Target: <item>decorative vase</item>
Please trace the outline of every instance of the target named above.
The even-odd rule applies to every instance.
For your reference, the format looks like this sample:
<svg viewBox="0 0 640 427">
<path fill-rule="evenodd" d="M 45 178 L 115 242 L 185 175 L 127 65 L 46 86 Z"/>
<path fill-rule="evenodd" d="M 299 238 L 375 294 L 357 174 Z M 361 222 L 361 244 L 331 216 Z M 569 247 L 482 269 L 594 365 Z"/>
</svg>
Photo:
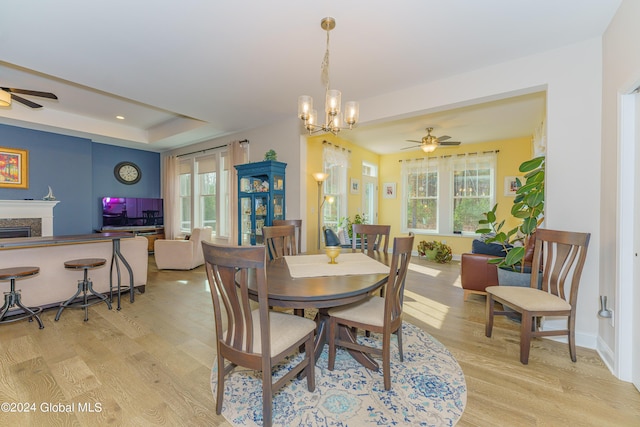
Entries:
<svg viewBox="0 0 640 427">
<path fill-rule="evenodd" d="M 330 259 L 329 264 L 337 264 L 336 259 L 339 255 L 341 250 L 341 246 L 325 246 L 325 250 L 326 254 Z"/>
<path fill-rule="evenodd" d="M 429 249 L 425 250 L 425 256 L 427 260 L 429 260 L 434 261 L 438 252 L 438 250 L 437 249 L 427 250 Z"/>
</svg>

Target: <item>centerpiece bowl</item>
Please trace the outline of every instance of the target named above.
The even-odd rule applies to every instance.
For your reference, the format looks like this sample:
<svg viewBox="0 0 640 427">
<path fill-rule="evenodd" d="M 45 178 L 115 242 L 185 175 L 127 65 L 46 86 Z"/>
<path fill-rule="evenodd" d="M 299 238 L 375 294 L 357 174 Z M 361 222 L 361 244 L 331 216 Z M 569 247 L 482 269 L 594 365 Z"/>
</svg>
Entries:
<svg viewBox="0 0 640 427">
<path fill-rule="evenodd" d="M 325 251 L 327 255 L 330 259 L 329 264 L 337 264 L 336 259 L 340 253 L 342 247 L 338 246 L 325 246 Z"/>
</svg>

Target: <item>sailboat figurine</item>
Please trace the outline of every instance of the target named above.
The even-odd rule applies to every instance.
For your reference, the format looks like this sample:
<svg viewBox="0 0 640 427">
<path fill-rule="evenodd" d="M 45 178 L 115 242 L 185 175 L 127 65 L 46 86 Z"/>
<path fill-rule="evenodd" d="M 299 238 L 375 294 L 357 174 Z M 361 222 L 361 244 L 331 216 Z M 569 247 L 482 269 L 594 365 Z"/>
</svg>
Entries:
<svg viewBox="0 0 640 427">
<path fill-rule="evenodd" d="M 47 201 L 51 201 L 56 200 L 56 199 L 50 186 L 48 186 L 48 192 L 43 198 L 43 200 Z"/>
</svg>

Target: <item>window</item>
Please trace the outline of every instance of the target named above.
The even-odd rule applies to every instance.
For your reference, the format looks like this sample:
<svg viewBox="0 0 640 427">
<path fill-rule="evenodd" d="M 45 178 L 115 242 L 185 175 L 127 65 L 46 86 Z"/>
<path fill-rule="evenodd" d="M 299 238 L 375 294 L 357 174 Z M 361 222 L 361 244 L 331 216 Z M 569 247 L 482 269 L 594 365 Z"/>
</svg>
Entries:
<svg viewBox="0 0 640 427">
<path fill-rule="evenodd" d="M 449 234 L 454 232 L 474 233 L 483 212 L 489 211 L 495 200 L 495 153 L 485 153 L 481 154 L 471 154 L 449 157 L 428 158 L 404 161 L 402 167 L 403 191 L 406 202 L 403 206 L 403 231 L 413 231 L 419 233 L 436 233 Z"/>
<path fill-rule="evenodd" d="M 341 219 L 346 216 L 347 210 L 347 169 L 349 165 L 349 151 L 329 143 L 325 143 L 323 153 L 324 172 L 329 174 L 323 185 L 323 192 L 325 196 L 333 197 L 333 203 L 324 203 L 322 210 L 323 224 L 327 227 L 335 230 L 339 227 Z"/>
<path fill-rule="evenodd" d="M 482 213 L 491 209 L 493 197 L 492 185 L 494 173 L 493 162 L 486 156 L 466 156 L 453 159 L 453 230 L 473 233 L 478 227 L 478 220 L 482 218 Z"/>
<path fill-rule="evenodd" d="M 407 202 L 405 208 L 405 215 L 406 221 L 404 222 L 406 229 L 434 232 L 438 232 L 438 160 L 432 158 L 424 160 L 408 161 L 403 163 L 403 180 L 405 184 Z"/>
<path fill-rule="evenodd" d="M 181 232 L 188 233 L 195 227 L 209 226 L 213 228 L 213 235 L 221 237 L 228 237 L 229 231 L 229 196 L 228 192 L 230 176 L 226 148 L 211 154 L 190 157 L 180 160 L 180 207 L 181 219 L 180 224 Z"/>
</svg>

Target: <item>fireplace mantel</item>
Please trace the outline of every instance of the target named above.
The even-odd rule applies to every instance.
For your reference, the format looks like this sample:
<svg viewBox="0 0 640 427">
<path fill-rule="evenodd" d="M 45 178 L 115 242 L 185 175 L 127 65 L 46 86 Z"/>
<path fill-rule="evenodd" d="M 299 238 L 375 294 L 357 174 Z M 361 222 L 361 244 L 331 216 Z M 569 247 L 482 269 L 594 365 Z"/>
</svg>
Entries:
<svg viewBox="0 0 640 427">
<path fill-rule="evenodd" d="M 53 236 L 53 209 L 60 201 L 30 200 L 0 200 L 0 218 L 5 219 L 30 218 L 40 218 L 42 222 L 42 237 Z"/>
</svg>

